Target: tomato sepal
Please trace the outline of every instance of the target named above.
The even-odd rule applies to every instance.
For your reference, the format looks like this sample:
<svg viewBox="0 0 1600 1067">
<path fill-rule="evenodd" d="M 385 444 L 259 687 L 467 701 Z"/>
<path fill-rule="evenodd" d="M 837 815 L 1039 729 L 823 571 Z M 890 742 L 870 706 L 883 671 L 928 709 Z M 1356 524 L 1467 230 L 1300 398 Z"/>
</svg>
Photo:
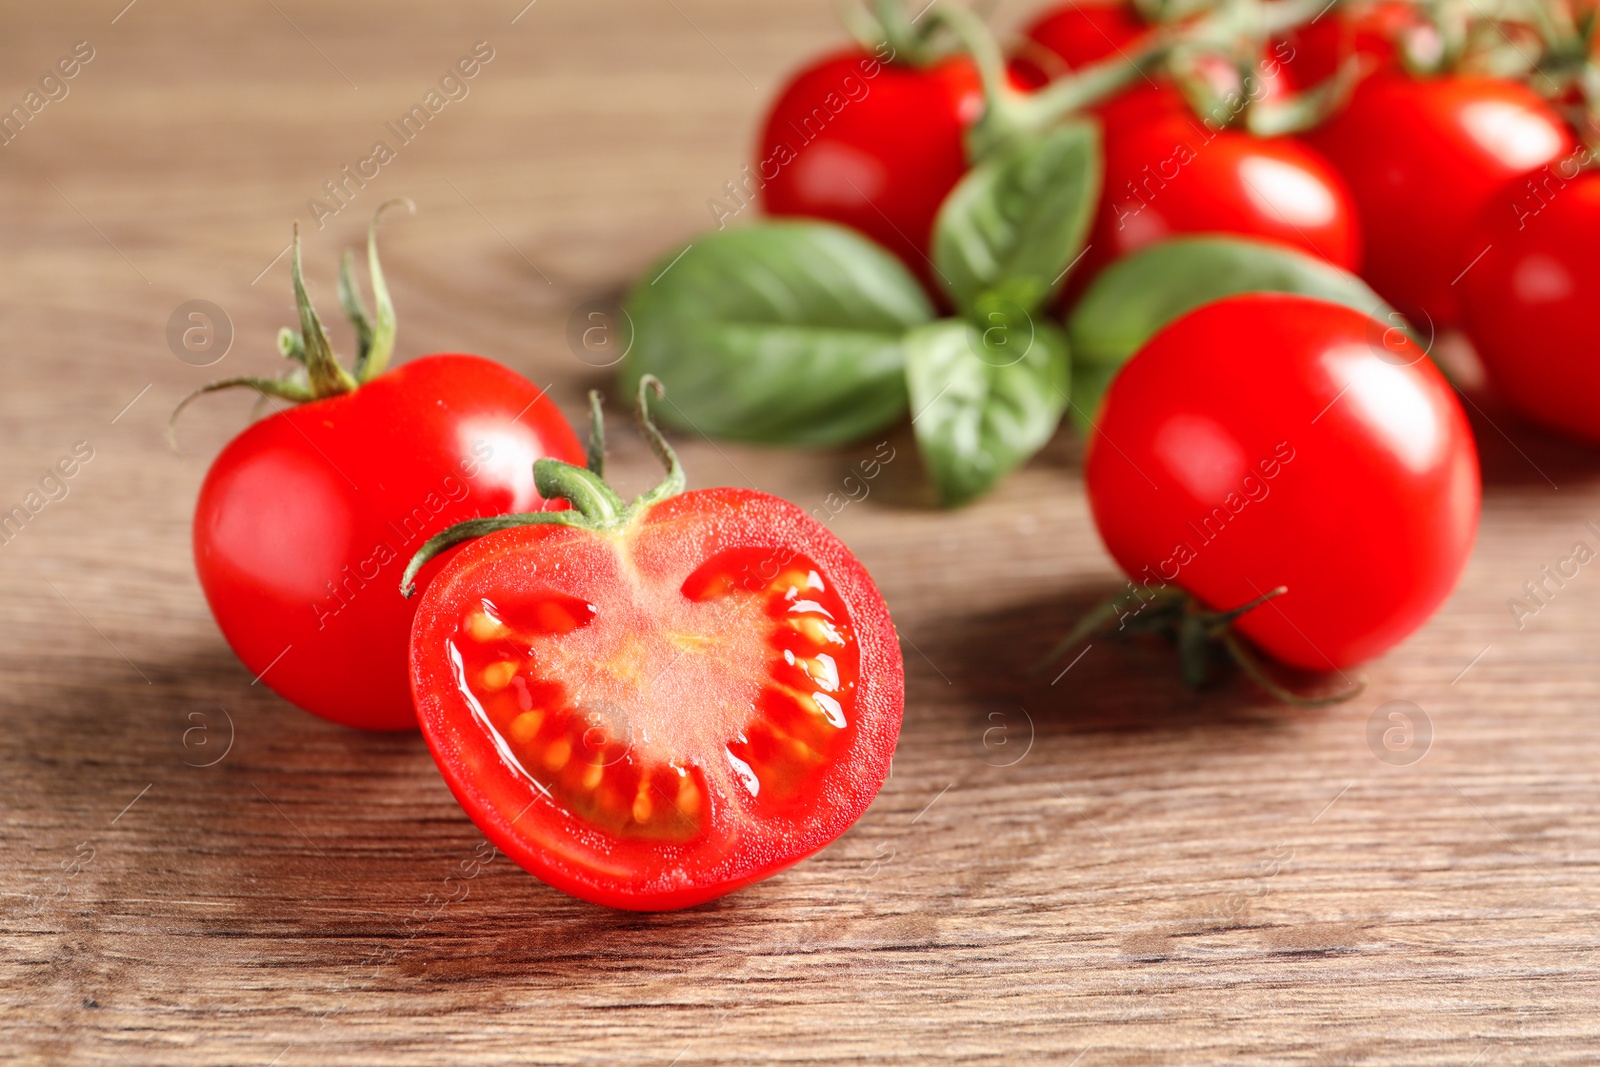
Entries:
<svg viewBox="0 0 1600 1067">
<path fill-rule="evenodd" d="M 604 480 L 604 421 L 599 391 L 590 392 L 591 429 L 584 468 L 545 456 L 534 463 L 535 488 L 545 500 L 564 500 L 571 505 L 570 510 L 521 513 L 466 520 L 447 528 L 426 541 L 410 561 L 401 579 L 400 592 L 407 599 L 416 592 L 415 577 L 430 560 L 451 547 L 500 531 L 535 525 L 558 525 L 597 531 L 615 530 L 633 522 L 645 509 L 684 492 L 687 482 L 681 462 L 655 424 L 649 411 L 649 393 L 664 397 L 664 386 L 651 374 L 640 377 L 637 398 L 638 424 L 651 448 L 668 471 L 662 481 L 628 505 Z"/>
<path fill-rule="evenodd" d="M 1174 638 L 1177 646 L 1181 675 L 1189 689 L 1199 691 L 1212 682 L 1218 660 L 1228 660 L 1271 696 L 1284 704 L 1307 709 L 1333 706 L 1351 700 L 1365 690 L 1365 678 L 1358 680 L 1350 689 L 1322 697 L 1309 697 L 1293 692 L 1272 677 L 1258 657 L 1232 627 L 1237 619 L 1289 591 L 1283 585 L 1230 610 L 1212 610 L 1193 596 L 1176 587 L 1162 586 L 1154 588 L 1135 588 L 1104 601 L 1085 614 L 1074 627 L 1034 668 L 1034 674 L 1041 673 L 1071 650 L 1117 622 L 1117 634 L 1158 633 Z"/>
<path fill-rule="evenodd" d="M 347 249 L 342 258 L 338 282 L 340 304 L 355 330 L 359 350 L 351 371 L 346 369 L 333 349 L 325 327 L 305 288 L 298 221 L 294 224 L 291 265 L 292 283 L 300 326 L 299 333 L 289 327 L 281 327 L 276 341 L 281 356 L 299 365 L 281 378 L 244 376 L 212 381 L 186 395 L 171 412 L 166 429 L 169 445 L 176 451 L 176 419 L 192 401 L 207 394 L 234 388 L 252 388 L 264 398 L 275 397 L 300 405 L 352 392 L 386 371 L 394 348 L 397 321 L 375 244 L 379 222 L 387 208 L 404 204 L 410 213 L 415 213 L 415 203 L 404 197 L 384 201 L 375 211 L 369 224 L 367 247 L 369 276 L 374 298 L 375 317 L 365 310 L 354 275 L 353 257 Z"/>
</svg>

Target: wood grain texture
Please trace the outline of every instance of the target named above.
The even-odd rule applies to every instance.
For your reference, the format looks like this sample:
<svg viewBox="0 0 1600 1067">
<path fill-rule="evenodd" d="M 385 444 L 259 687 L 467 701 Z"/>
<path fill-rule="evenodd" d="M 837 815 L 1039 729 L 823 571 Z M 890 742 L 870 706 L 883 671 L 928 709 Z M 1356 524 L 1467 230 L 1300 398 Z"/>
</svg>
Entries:
<svg viewBox="0 0 1600 1067">
<path fill-rule="evenodd" d="M 1427 629 L 1367 671 L 1368 694 L 1331 711 L 1286 711 L 1238 680 L 1198 697 L 1181 689 L 1162 648 L 1098 644 L 1055 685 L 1025 669 L 1082 608 L 1118 581 L 1089 521 L 1070 433 L 981 505 L 948 515 L 925 508 L 908 439 L 871 496 L 831 522 L 878 578 L 903 634 L 910 683 L 905 730 L 889 786 L 857 827 L 814 859 L 728 900 L 675 915 L 637 916 L 600 911 L 538 885 L 502 857 L 482 868 L 463 901 L 435 904 L 482 840 L 451 800 L 418 737 L 368 737 L 311 719 L 251 682 L 213 626 L 190 567 L 187 518 L 208 460 L 249 413 L 246 399 L 217 397 L 186 417 L 182 455 L 164 449 L 161 425 L 177 398 L 210 376 L 272 369 L 272 335 L 291 313 L 283 244 L 309 199 L 480 39 L 495 59 L 306 249 L 315 295 L 332 308 L 332 264 L 381 196 L 411 195 L 420 211 L 387 227 L 386 264 L 401 316 L 400 357 L 449 348 L 487 353 L 543 384 L 573 417 L 599 374 L 567 349 L 567 316 L 711 221 L 706 203 L 743 165 L 760 110 L 788 68 L 839 38 L 828 0 L 541 0 L 357 3 L 76 0 L 0 11 L 0 103 L 9 106 L 79 39 L 96 57 L 0 156 L 1 509 L 23 499 L 45 468 L 85 440 L 95 457 L 0 555 L 0 1060 L 60 1064 L 599 1063 L 1513 1064 L 1595 1062 L 1600 1041 L 1596 946 L 1600 883 L 1600 574 L 1585 570 L 1519 631 L 1505 603 L 1600 521 L 1600 458 L 1495 420 L 1479 422 L 1488 486 L 1481 538 L 1461 588 Z M 873 443 L 833 454 L 769 451 L 680 438 L 694 485 L 751 484 L 815 508 Z M 186 366 L 166 348 L 167 317 L 191 298 L 225 307 L 236 339 L 217 368 Z M 1432 723 L 1431 749 L 1407 766 L 1380 762 L 1368 742 L 1369 717 L 1389 700 L 1414 701 Z M 619 433 L 613 461 L 625 491 L 644 487 L 654 467 L 637 436 Z M 1001 3 L 998 18 L 1014 24 L 1028 5 Z M 1366 503 L 1330 500 L 1330 522 Z"/>
</svg>

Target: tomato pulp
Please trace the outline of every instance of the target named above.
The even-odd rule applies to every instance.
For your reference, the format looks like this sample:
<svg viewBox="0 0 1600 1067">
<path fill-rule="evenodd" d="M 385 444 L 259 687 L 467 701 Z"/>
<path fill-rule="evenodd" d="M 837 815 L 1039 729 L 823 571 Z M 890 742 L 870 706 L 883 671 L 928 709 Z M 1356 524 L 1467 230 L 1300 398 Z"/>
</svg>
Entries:
<svg viewBox="0 0 1600 1067">
<path fill-rule="evenodd" d="M 1139 590 L 1175 584 L 1213 610 L 1235 609 L 1283 585 L 1288 591 L 1238 618 L 1235 627 L 1282 663 L 1317 671 L 1344 668 L 1380 654 L 1419 627 L 1449 594 L 1461 573 L 1475 536 L 1480 496 L 1477 456 L 1467 421 L 1449 385 L 1415 344 L 1352 309 L 1299 296 L 1254 293 L 1207 304 L 1175 321 L 1151 339 L 1115 378 L 1088 444 L 1086 479 L 1092 511 L 1105 545 Z"/>
<path fill-rule="evenodd" d="M 1600 172 L 1571 173 L 1554 169 L 1514 184 L 1505 196 L 1497 197 L 1463 250 L 1480 256 L 1463 277 L 1467 328 L 1498 394 L 1531 421 L 1600 445 L 1600 261 L 1593 252 L 1600 244 Z"/>
<path fill-rule="evenodd" d="M 422 730 L 446 781 L 470 817 L 501 850 L 542 881 L 593 903 L 636 910 L 674 909 L 704 902 L 777 872 L 828 844 L 864 813 L 886 778 L 903 714 L 903 669 L 894 628 L 876 586 L 850 551 L 812 517 L 785 501 L 746 489 L 716 489 L 677 494 L 682 476 L 672 460 L 678 487 L 643 498 L 625 511 L 592 503 L 610 491 L 581 486 L 563 520 L 499 530 L 465 545 L 426 589 L 412 636 L 411 679 Z"/>
<path fill-rule="evenodd" d="M 894 252 L 924 281 L 929 280 L 928 250 L 939 205 L 969 168 L 964 134 L 984 113 L 983 91 L 976 67 L 965 57 L 948 58 L 923 69 L 902 65 L 857 49 L 828 57 L 798 74 L 781 92 L 764 125 L 757 168 L 764 208 L 770 215 L 815 217 L 849 226 Z"/>
<path fill-rule="evenodd" d="M 455 522 L 477 516 L 538 509 L 544 502 L 534 486 L 532 464 L 541 457 L 581 459 L 583 451 L 565 418 L 537 387 L 504 367 L 476 356 L 447 354 L 419 358 L 381 375 L 351 392 L 290 408 L 252 425 L 234 439 L 213 462 L 200 491 L 192 530 L 196 567 L 208 603 L 226 640 L 253 675 L 288 701 L 344 725 L 381 730 L 415 729 L 406 665 L 409 632 L 416 605 L 395 593 L 407 559 L 428 537 Z"/>
<path fill-rule="evenodd" d="M 1347 180 L 1365 230 L 1366 244 L 1362 273 L 1382 296 L 1415 320 L 1430 319 L 1434 329 L 1457 324 L 1461 315 L 1458 280 L 1478 249 L 1463 249 L 1463 237 L 1497 192 L 1510 182 L 1572 153 L 1575 141 L 1555 111 L 1530 89 L 1518 83 L 1483 77 L 1453 76 L 1420 81 L 1397 73 L 1380 73 L 1360 83 L 1344 111 L 1306 136 Z"/>
</svg>

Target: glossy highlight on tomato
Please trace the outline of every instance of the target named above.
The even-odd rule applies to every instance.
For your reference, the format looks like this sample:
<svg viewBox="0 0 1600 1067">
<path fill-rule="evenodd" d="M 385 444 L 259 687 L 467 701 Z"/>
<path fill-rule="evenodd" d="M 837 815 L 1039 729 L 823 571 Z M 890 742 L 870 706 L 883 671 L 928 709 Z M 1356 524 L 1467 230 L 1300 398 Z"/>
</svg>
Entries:
<svg viewBox="0 0 1600 1067">
<path fill-rule="evenodd" d="M 500 364 L 471 355 L 443 354 L 413 359 L 351 392 L 286 409 L 249 426 L 223 449 L 206 475 L 196 506 L 192 539 L 197 574 L 219 628 L 250 674 L 298 707 L 344 725 L 379 730 L 415 729 L 406 665 L 409 633 L 415 606 L 393 592 L 409 557 L 434 533 L 466 518 L 544 507 L 531 475 L 534 462 L 543 457 L 581 460 L 583 451 L 565 418 L 539 388 Z"/>
<path fill-rule="evenodd" d="M 1479 257 L 1462 278 L 1467 328 L 1497 394 L 1529 420 L 1593 444 L 1600 444 L 1600 256 L 1600 174 L 1554 167 L 1518 183 L 1496 197 L 1463 249 Z"/>
<path fill-rule="evenodd" d="M 883 601 L 859 562 L 813 518 L 782 500 L 752 491 L 719 489 L 690 492 L 649 505 L 619 526 L 598 531 L 559 525 L 530 526 L 493 533 L 465 546 L 426 589 L 412 640 L 412 686 L 424 734 L 450 787 L 470 816 L 499 848 L 544 882 L 594 903 L 637 910 L 675 909 L 710 900 L 784 869 L 833 840 L 861 815 L 885 781 L 902 715 L 903 677 L 898 645 Z"/>
<path fill-rule="evenodd" d="M 1252 294 L 1205 304 L 1166 327 L 1147 343 L 1114 380 L 1089 440 L 1085 480 L 1100 537 L 1138 591 L 1175 585 L 1216 611 L 1248 604 L 1282 585 L 1287 591 L 1241 616 L 1233 626 L 1282 663 L 1314 671 L 1344 669 L 1383 653 L 1419 627 L 1447 597 L 1461 574 L 1475 537 L 1480 499 L 1478 458 L 1467 421 L 1450 386 L 1412 341 L 1348 307 L 1286 294 Z"/>
<path fill-rule="evenodd" d="M 772 216 L 802 216 L 832 221 L 852 228 L 892 251 L 926 282 L 931 274 L 927 256 L 937 209 L 969 167 L 964 134 L 983 115 L 984 99 L 978 71 L 968 57 L 949 57 L 921 69 L 857 49 L 827 57 L 797 74 L 781 92 L 763 125 L 757 167 L 764 210 Z"/>
<path fill-rule="evenodd" d="M 1090 244 L 1078 277 L 1086 279 L 1119 257 L 1179 234 L 1226 233 L 1268 240 L 1301 250 L 1349 270 L 1360 262 L 1362 233 L 1349 191 L 1340 176 L 1314 152 L 1292 138 L 1258 138 L 1238 130 L 1213 128 L 1191 115 L 1160 115 L 1125 125 L 1120 131 L 1107 124 L 1105 185 Z"/>
<path fill-rule="evenodd" d="M 1368 239 L 1361 272 L 1380 294 L 1420 324 L 1426 318 L 1436 330 L 1459 323 L 1461 311 L 1458 281 L 1477 248 L 1468 252 L 1461 242 L 1496 192 L 1511 182 L 1570 154 L 1575 146 L 1571 133 L 1549 105 L 1525 85 L 1500 79 L 1463 76 L 1416 79 L 1397 73 L 1380 73 L 1360 83 L 1344 111 L 1305 136 L 1347 180 Z"/>
</svg>

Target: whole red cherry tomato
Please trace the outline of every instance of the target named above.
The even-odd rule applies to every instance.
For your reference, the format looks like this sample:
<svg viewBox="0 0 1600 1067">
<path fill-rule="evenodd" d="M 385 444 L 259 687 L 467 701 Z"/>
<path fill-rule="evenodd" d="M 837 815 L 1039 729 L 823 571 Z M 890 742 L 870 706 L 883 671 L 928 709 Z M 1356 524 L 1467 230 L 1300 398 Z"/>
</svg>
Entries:
<svg viewBox="0 0 1600 1067">
<path fill-rule="evenodd" d="M 1024 31 L 1025 46 L 1013 59 L 1014 68 L 1028 85 L 1042 85 L 1062 73 L 1099 61 L 1117 53 L 1131 51 L 1140 37 L 1150 29 L 1131 5 L 1120 0 L 1090 0 L 1083 3 L 1070 2 L 1046 8 Z"/>
<path fill-rule="evenodd" d="M 1132 5 L 1120 0 L 1088 0 L 1082 3 L 1070 2 L 1048 8 L 1024 32 L 1024 43 L 1012 58 L 1011 68 L 1017 81 L 1031 89 L 1080 68 L 1116 57 L 1131 60 L 1148 43 L 1143 39 L 1152 29 Z M 1165 76 L 1148 76 L 1089 110 L 1100 116 L 1109 133 L 1118 131 L 1132 119 L 1190 112 L 1186 99 Z M 1260 84 L 1251 89 L 1258 99 L 1272 100 L 1288 92 L 1285 64 L 1294 51 L 1278 42 L 1265 48 L 1252 73 Z M 1193 57 L 1191 74 L 1205 82 L 1219 98 L 1243 90 L 1236 67 L 1220 54 Z"/>
<path fill-rule="evenodd" d="M 1335 76 L 1343 64 L 1354 58 L 1362 64 L 1363 74 L 1397 70 L 1400 64 L 1400 36 L 1420 23 L 1418 8 L 1405 0 L 1361 0 L 1337 6 L 1285 34 L 1285 69 L 1289 85 L 1296 90 L 1309 89 Z"/>
<path fill-rule="evenodd" d="M 1464 251 L 1484 254 L 1466 273 L 1461 284 L 1468 332 L 1499 395 L 1530 420 L 1594 443 L 1600 443 L 1600 261 L 1600 173 L 1565 174 L 1556 169 L 1513 184 L 1512 196 L 1496 196 L 1486 217 L 1464 245 Z"/>
<path fill-rule="evenodd" d="M 1479 249 L 1464 250 L 1462 240 L 1497 189 L 1573 152 L 1574 140 L 1558 115 L 1530 89 L 1518 83 L 1489 78 L 1454 76 L 1422 81 L 1393 73 L 1375 75 L 1358 85 L 1347 108 L 1307 137 L 1347 179 L 1363 223 L 1367 243 L 1362 273 L 1381 295 L 1412 317 L 1431 319 L 1434 327 L 1454 326 L 1460 318 L 1459 289 L 1453 285 Z"/>
<path fill-rule="evenodd" d="M 887 609 L 867 572 L 843 544 L 799 507 L 757 491 L 728 488 L 683 492 L 683 471 L 645 415 L 645 429 L 671 473 L 658 488 L 626 506 L 594 472 L 543 459 L 536 468 L 544 492 L 571 500 L 574 511 L 465 524 L 429 548 L 492 531 L 464 547 L 425 590 L 412 638 L 412 686 L 425 738 L 448 784 L 469 816 L 497 847 L 540 880 L 593 903 L 636 910 L 678 909 L 715 898 L 777 872 L 830 843 L 863 813 L 885 780 L 900 728 L 904 692 L 902 659 Z"/>
<path fill-rule="evenodd" d="M 1046 9 L 1025 32 L 1025 44 L 1013 57 L 1009 66 L 1015 78 L 1031 89 L 1079 68 L 1122 54 L 1129 57 L 1139 48 L 1139 39 L 1149 28 L 1130 5 L 1118 0 L 1095 0 L 1085 3 L 1068 3 Z M 1142 79 L 1089 109 L 1110 133 L 1156 117 L 1190 114 L 1190 108 L 1182 93 L 1166 78 Z"/>
<path fill-rule="evenodd" d="M 978 71 L 966 57 L 951 57 L 921 70 L 854 49 L 827 58 L 802 71 L 782 90 L 765 123 L 756 170 L 765 211 L 776 216 L 808 216 L 850 226 L 892 251 L 925 280 L 931 275 L 927 255 L 934 221 L 942 201 L 969 168 L 964 134 L 983 115 L 984 99 Z"/>
<path fill-rule="evenodd" d="M 1282 663 L 1317 671 L 1347 667 L 1383 652 L 1422 625 L 1454 587 L 1474 541 L 1480 497 L 1477 456 L 1467 421 L 1450 387 L 1418 347 L 1350 308 L 1285 294 L 1252 294 L 1206 304 L 1161 330 L 1115 378 L 1088 444 L 1086 481 L 1094 518 L 1108 550 L 1140 589 L 1174 584 L 1216 611 L 1242 606 L 1282 585 L 1287 592 L 1245 614 L 1234 626 Z"/>
<path fill-rule="evenodd" d="M 450 354 L 421 357 L 323 400 L 279 392 L 304 402 L 255 423 L 234 438 L 214 461 L 199 492 L 193 527 L 194 560 L 202 588 L 223 635 L 249 671 L 285 699 L 317 715 L 350 726 L 381 730 L 415 729 L 406 665 L 409 633 L 415 607 L 394 592 L 406 562 L 427 538 L 453 523 L 475 516 L 536 509 L 544 503 L 533 482 L 532 466 L 540 457 L 581 458 L 583 452 L 567 421 L 538 388 L 503 366 L 475 356 Z M 393 316 L 377 272 L 380 346 L 392 345 Z M 322 332 L 308 301 L 301 301 L 302 321 Z M 268 392 L 289 384 L 268 382 L 255 383 Z M 294 266 L 299 294 L 299 250 L 297 237 Z"/>
<path fill-rule="evenodd" d="M 1105 141 L 1105 185 L 1080 278 L 1088 278 L 1109 261 L 1177 234 L 1230 233 L 1270 240 L 1294 247 L 1351 270 L 1360 259 L 1361 231 L 1345 183 L 1317 154 L 1291 138 L 1258 138 L 1237 130 L 1211 128 L 1193 116 L 1168 115 L 1117 130 L 1108 124 Z"/>
</svg>

